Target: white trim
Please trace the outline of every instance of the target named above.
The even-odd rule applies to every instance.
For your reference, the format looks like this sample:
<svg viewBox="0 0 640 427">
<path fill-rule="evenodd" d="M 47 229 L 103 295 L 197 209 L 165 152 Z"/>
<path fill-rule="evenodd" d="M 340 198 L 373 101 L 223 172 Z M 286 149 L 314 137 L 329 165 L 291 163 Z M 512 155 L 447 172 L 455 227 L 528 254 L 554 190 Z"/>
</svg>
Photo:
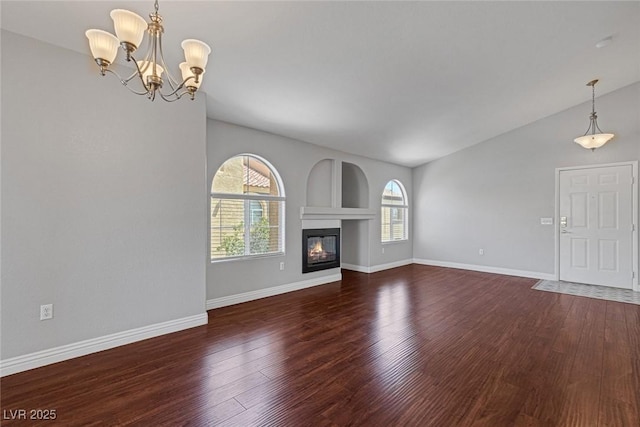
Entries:
<svg viewBox="0 0 640 427">
<path fill-rule="evenodd" d="M 246 200 L 265 201 L 269 202 L 278 201 L 286 201 L 286 198 L 281 196 L 275 196 L 267 194 L 247 194 L 231 193 L 227 193 L 211 192 L 210 194 L 211 198 L 221 199 L 240 200 Z"/>
<path fill-rule="evenodd" d="M 205 309 L 209 310 L 250 301 L 281 294 L 316 286 L 338 281 L 342 279 L 341 273 L 329 275 L 283 285 L 223 297 L 207 300 Z"/>
<path fill-rule="evenodd" d="M 0 377 L 5 376 L 78 357 L 147 339 L 207 324 L 208 316 L 206 312 L 200 314 L 138 328 L 78 342 L 32 353 L 7 359 L 0 361 Z"/>
<path fill-rule="evenodd" d="M 413 259 L 405 259 L 407 260 L 402 260 L 389 263 L 376 265 L 372 266 L 369 268 L 371 273 L 373 273 L 402 266 L 409 265 L 413 263 Z"/>
<path fill-rule="evenodd" d="M 407 259 L 389 263 L 376 265 L 370 267 L 351 264 L 343 263 L 341 267 L 347 270 L 355 271 L 369 274 L 398 267 L 412 264 L 415 261 L 412 259 Z"/>
<path fill-rule="evenodd" d="M 366 266 L 357 265 L 345 263 L 342 263 L 341 268 L 343 269 L 364 273 L 371 273 L 370 268 Z"/>
<path fill-rule="evenodd" d="M 342 206 L 342 168 L 343 170 L 342 160 L 336 159 L 331 159 L 331 175 L 332 179 L 331 192 L 331 206 L 334 208 L 338 208 Z"/>
<path fill-rule="evenodd" d="M 639 224 L 637 223 L 639 210 L 638 199 L 638 161 L 623 162 L 589 165 L 555 168 L 555 231 L 554 235 L 555 251 L 554 277 L 548 280 L 559 281 L 560 267 L 559 234 L 560 235 L 559 219 L 560 203 L 560 172 L 563 171 L 609 167 L 631 165 L 632 169 L 632 210 L 633 208 L 632 219 L 634 229 L 632 233 L 632 267 L 634 274 L 632 281 L 632 289 L 637 292 L 640 292 L 639 276 L 638 237 L 638 232 Z"/>
<path fill-rule="evenodd" d="M 375 218 L 376 210 L 364 208 L 343 208 L 321 207 L 314 207 L 302 206 L 300 209 L 300 218 L 303 220 L 325 220 L 336 219 L 340 220 L 359 219 L 363 219 L 370 220 Z"/>
<path fill-rule="evenodd" d="M 555 280 L 555 274 L 520 270 L 498 267 L 475 265 L 452 262 L 424 259 L 413 259 L 414 263 L 418 264 L 443 267 L 461 269 L 482 272 L 514 276 L 546 280 Z"/>
</svg>

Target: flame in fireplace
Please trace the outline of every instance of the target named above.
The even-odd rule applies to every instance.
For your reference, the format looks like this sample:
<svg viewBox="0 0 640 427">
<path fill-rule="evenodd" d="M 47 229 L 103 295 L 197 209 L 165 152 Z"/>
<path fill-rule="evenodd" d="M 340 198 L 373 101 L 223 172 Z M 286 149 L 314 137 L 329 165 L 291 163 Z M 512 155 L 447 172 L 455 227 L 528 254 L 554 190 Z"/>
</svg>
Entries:
<svg viewBox="0 0 640 427">
<path fill-rule="evenodd" d="M 320 255 L 324 253 L 325 253 L 324 249 L 322 245 L 322 241 L 318 239 L 312 249 L 309 250 L 309 255 Z"/>
</svg>

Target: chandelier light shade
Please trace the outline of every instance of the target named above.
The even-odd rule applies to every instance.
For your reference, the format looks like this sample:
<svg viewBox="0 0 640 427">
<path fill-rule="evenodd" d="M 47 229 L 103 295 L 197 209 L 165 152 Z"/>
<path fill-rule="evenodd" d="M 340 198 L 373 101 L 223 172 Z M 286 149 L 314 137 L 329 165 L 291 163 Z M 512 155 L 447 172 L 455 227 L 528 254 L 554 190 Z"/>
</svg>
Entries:
<svg viewBox="0 0 640 427">
<path fill-rule="evenodd" d="M 187 82 L 185 84 L 188 88 L 193 86 L 196 90 L 199 88 L 202 81 L 201 77 L 197 82 L 195 76 L 191 70 L 187 62 L 182 62 L 179 66 L 182 76 L 183 80 Z M 203 72 L 202 74 L 204 74 L 204 70 Z"/>
<path fill-rule="evenodd" d="M 586 84 L 592 87 L 592 111 L 590 115 L 590 123 L 588 128 L 584 135 L 574 139 L 575 142 L 585 148 L 590 149 L 593 151 L 597 148 L 601 147 L 612 139 L 615 135 L 611 133 L 603 133 L 597 123 L 597 115 L 595 109 L 595 86 L 599 80 L 595 79 Z"/>
<path fill-rule="evenodd" d="M 161 78 L 164 71 L 162 67 L 149 61 L 137 61 L 138 69 L 140 70 L 144 82 L 148 82 L 149 80 L 153 80 L 153 76 L 155 75 Z"/>
<path fill-rule="evenodd" d="M 203 42 L 193 39 L 189 39 L 184 41 L 180 44 L 184 51 L 186 60 L 190 68 L 196 68 L 204 70 L 206 67 L 208 60 L 208 55 L 210 54 L 211 50 L 209 46 Z"/>
<path fill-rule="evenodd" d="M 119 40 L 111 34 L 105 31 L 95 29 L 91 29 L 86 32 L 87 37 L 89 38 L 91 51 L 93 56 L 100 65 L 102 62 L 106 66 L 110 65 L 115 59 L 119 45 Z"/>
<path fill-rule="evenodd" d="M 110 15 L 113 21 L 116 37 L 119 39 L 121 43 L 130 45 L 133 52 L 140 46 L 148 26 L 145 20 L 135 13 L 122 9 L 116 9 L 110 12 Z"/>
<path fill-rule="evenodd" d="M 183 40 L 182 45 L 186 61 L 180 64 L 181 80 L 175 79 L 171 74 L 165 62 L 162 48 L 163 18 L 158 12 L 158 0 L 155 0 L 155 12 L 151 13 L 149 23 L 135 13 L 122 9 L 114 9 L 110 14 L 113 21 L 116 36 L 106 31 L 94 29 L 87 30 L 85 34 L 89 41 L 91 52 L 103 76 L 108 72 L 113 74 L 132 92 L 139 95 L 146 95 L 152 102 L 158 94 L 163 100 L 171 102 L 179 99 L 186 94 L 193 100 L 201 84 L 211 50 L 206 43 L 193 39 Z M 123 78 L 110 68 L 116 57 L 119 46 L 124 50 L 127 62 L 133 62 L 136 68 L 130 76 Z M 138 61 L 134 56 L 143 42 L 145 32 L 148 36 L 148 45 L 146 53 Z M 141 86 L 140 90 L 134 89 L 136 85 Z"/>
</svg>

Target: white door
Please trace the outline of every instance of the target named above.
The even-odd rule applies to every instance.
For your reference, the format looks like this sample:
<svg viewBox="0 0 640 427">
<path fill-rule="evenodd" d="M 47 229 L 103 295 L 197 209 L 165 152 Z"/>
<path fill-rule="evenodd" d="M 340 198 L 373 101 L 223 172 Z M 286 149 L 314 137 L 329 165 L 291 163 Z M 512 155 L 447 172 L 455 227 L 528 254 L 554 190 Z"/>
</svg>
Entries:
<svg viewBox="0 0 640 427">
<path fill-rule="evenodd" d="M 559 280 L 629 289 L 633 287 L 633 172 L 632 165 L 620 165 L 582 169 L 564 170 L 559 171 L 559 194 L 560 198 L 559 213 L 559 275 Z"/>
</svg>

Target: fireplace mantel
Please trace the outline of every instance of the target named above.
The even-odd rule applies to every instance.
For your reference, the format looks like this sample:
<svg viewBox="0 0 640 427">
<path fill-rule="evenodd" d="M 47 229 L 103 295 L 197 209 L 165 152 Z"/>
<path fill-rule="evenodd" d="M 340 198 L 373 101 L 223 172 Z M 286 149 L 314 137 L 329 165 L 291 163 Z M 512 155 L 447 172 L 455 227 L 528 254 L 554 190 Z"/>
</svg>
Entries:
<svg viewBox="0 0 640 427">
<path fill-rule="evenodd" d="M 304 206 L 300 208 L 300 218 L 303 220 L 370 220 L 375 218 L 376 211 L 372 209 L 360 208 L 344 208 L 322 207 L 314 207 Z"/>
</svg>

